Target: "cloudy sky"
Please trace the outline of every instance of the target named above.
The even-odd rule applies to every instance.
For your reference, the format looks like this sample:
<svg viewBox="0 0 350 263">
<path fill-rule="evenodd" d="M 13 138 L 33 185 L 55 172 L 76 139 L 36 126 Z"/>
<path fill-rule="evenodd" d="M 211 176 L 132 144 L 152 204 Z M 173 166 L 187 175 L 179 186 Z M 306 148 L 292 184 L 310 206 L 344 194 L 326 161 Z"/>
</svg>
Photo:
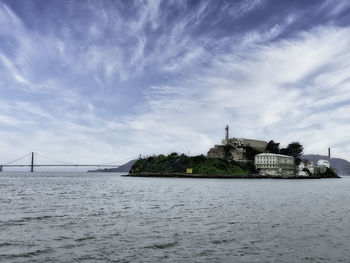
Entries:
<svg viewBox="0 0 350 263">
<path fill-rule="evenodd" d="M 206 153 L 211 146 L 220 142 L 224 135 L 224 126 L 229 124 L 231 136 L 279 141 L 283 146 L 292 141 L 301 141 L 307 153 L 327 154 L 327 147 L 331 147 L 335 156 L 350 159 L 350 0 L 301 0 L 297 1 L 269 0 L 202 1 L 188 0 L 112 1 L 0 0 L 0 159 L 3 163 L 32 151 L 57 159 L 69 162 L 96 163 L 130 159 L 140 154 L 179 152 L 194 154 Z"/>
</svg>

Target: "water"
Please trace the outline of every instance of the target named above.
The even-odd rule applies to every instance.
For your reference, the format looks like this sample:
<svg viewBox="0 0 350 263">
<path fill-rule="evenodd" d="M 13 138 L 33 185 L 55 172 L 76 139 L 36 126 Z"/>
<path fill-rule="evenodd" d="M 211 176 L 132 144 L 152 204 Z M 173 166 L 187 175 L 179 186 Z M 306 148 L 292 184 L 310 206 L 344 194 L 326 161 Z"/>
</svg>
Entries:
<svg viewBox="0 0 350 263">
<path fill-rule="evenodd" d="M 350 262 L 350 178 L 313 180 L 307 180 L 235 179 L 127 178 L 119 174 L 53 173 L 1 173 L 0 178 L 0 262 Z"/>
</svg>

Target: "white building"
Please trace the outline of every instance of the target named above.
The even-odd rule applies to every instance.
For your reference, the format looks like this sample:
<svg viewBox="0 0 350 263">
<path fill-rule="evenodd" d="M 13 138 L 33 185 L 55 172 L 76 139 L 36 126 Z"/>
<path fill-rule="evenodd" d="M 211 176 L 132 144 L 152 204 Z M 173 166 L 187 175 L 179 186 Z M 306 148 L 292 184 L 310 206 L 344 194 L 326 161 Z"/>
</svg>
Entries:
<svg viewBox="0 0 350 263">
<path fill-rule="evenodd" d="M 313 175 L 315 172 L 315 166 L 314 168 L 313 163 L 307 160 L 301 160 L 299 165 L 298 168 L 298 176 L 310 176 L 310 174 Z M 309 173 L 305 170 L 307 170 L 311 173 L 309 174 Z"/>
<path fill-rule="evenodd" d="M 260 175 L 280 176 L 284 176 L 288 177 L 291 176 L 295 176 L 296 172 L 296 167 L 294 157 L 284 155 L 268 153 L 262 153 L 255 156 L 255 166 L 257 170 L 258 170 Z"/>
<path fill-rule="evenodd" d="M 323 166 L 329 168 L 330 168 L 330 164 L 329 160 L 328 160 L 320 159 L 322 160 L 318 160 L 317 165 L 319 166 Z"/>
</svg>

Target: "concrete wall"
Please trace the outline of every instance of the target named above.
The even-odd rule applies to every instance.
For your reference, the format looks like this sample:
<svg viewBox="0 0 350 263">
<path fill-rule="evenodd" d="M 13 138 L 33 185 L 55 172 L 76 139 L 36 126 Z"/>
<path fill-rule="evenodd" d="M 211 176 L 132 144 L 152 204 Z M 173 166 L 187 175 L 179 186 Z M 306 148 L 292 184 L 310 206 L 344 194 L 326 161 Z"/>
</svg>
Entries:
<svg viewBox="0 0 350 263">
<path fill-rule="evenodd" d="M 264 151 L 266 149 L 267 143 L 266 141 L 255 140 L 251 139 L 245 139 L 249 146 L 261 151 Z"/>
</svg>

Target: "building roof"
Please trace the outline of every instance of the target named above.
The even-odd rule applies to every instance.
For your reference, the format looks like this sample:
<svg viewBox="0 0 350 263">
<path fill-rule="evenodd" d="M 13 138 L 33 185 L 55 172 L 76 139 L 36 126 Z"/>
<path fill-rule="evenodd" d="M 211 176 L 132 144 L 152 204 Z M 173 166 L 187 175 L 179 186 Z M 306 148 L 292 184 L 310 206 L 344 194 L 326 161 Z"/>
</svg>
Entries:
<svg viewBox="0 0 350 263">
<path fill-rule="evenodd" d="M 293 158 L 294 160 L 294 157 L 286 155 L 277 154 L 271 153 L 262 153 L 260 154 L 255 155 L 258 156 L 277 156 L 282 157 Z"/>
</svg>

